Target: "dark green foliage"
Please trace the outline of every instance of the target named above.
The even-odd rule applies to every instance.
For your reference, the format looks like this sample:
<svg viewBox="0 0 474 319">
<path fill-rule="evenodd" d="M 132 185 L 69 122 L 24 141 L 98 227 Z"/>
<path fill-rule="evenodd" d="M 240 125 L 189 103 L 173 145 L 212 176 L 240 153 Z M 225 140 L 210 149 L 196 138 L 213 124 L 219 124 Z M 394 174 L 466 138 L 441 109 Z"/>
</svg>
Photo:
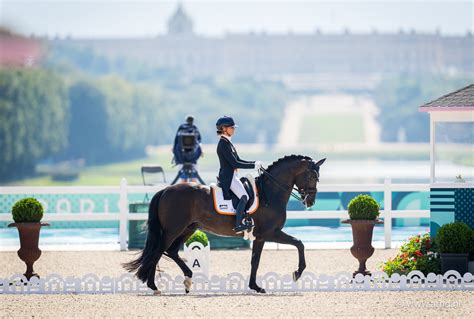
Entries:
<svg viewBox="0 0 474 319">
<path fill-rule="evenodd" d="M 462 222 L 452 222 L 454 223 L 443 224 L 438 230 L 436 237 L 436 241 L 438 249 L 440 253 L 468 253 L 472 251 L 472 231 L 469 226 Z"/>
<path fill-rule="evenodd" d="M 25 69 L 0 69 L 0 180 L 7 180 L 33 174 L 35 162 L 43 158 L 51 156 L 61 151 L 67 145 L 67 135 L 66 130 L 68 115 L 68 101 L 65 87 L 62 80 L 51 72 L 40 69 L 23 68 Z"/>
<path fill-rule="evenodd" d="M 375 199 L 368 195 L 358 195 L 349 202 L 348 207 L 348 212 L 350 219 L 357 220 L 375 220 L 379 215 L 380 206 Z"/>
<path fill-rule="evenodd" d="M 193 242 L 197 242 L 201 243 L 205 248 L 209 243 L 207 235 L 203 232 L 199 230 L 196 230 L 192 236 L 187 240 L 185 244 L 188 246 Z"/>
<path fill-rule="evenodd" d="M 420 257 L 417 260 L 417 270 L 420 270 L 425 276 L 429 274 L 430 273 L 440 274 L 441 272 L 441 267 L 439 254 L 434 254 L 432 255 Z"/>
<path fill-rule="evenodd" d="M 13 219 L 16 223 L 29 222 L 38 222 L 42 219 L 43 215 L 43 208 L 40 202 L 34 198 L 25 198 L 18 201 L 13 205 L 12 210 Z"/>
</svg>

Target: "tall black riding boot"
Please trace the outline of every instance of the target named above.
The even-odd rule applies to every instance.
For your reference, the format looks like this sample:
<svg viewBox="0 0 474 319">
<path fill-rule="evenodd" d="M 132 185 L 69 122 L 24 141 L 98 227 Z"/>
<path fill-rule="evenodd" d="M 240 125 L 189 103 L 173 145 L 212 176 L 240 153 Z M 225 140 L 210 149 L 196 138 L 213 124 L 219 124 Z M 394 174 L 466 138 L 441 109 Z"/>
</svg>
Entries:
<svg viewBox="0 0 474 319">
<path fill-rule="evenodd" d="M 236 222 L 234 230 L 237 233 L 239 233 L 250 228 L 245 222 L 243 225 L 242 221 L 244 217 L 244 215 L 245 207 L 248 201 L 248 197 L 244 195 L 244 196 L 241 197 L 236 209 Z"/>
</svg>

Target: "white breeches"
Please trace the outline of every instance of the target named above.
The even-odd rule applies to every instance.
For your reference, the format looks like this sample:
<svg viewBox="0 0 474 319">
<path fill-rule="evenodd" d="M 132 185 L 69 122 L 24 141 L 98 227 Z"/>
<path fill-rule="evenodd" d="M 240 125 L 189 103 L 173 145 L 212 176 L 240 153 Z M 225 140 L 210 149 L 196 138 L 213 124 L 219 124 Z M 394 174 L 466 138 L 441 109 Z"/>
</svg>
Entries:
<svg viewBox="0 0 474 319">
<path fill-rule="evenodd" d="M 231 184 L 230 189 L 239 199 L 243 197 L 241 196 L 247 196 L 247 200 L 249 197 L 242 183 L 239 179 L 237 171 L 235 171 L 233 177 Z"/>
</svg>

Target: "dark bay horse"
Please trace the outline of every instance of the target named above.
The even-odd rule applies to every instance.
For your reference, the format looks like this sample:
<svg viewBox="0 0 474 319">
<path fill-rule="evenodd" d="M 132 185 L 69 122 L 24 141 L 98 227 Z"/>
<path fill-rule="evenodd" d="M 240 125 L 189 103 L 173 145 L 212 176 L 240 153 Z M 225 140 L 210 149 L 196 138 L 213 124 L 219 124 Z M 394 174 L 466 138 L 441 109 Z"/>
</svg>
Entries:
<svg viewBox="0 0 474 319">
<path fill-rule="evenodd" d="M 222 215 L 215 212 L 212 195 L 209 187 L 188 183 L 183 183 L 170 186 L 160 191 L 153 196 L 149 206 L 148 231 L 145 247 L 137 259 L 123 265 L 129 272 L 136 272 L 136 276 L 155 292 L 159 293 L 155 284 L 155 273 L 157 265 L 162 255 L 168 256 L 180 267 L 186 278 L 185 283 L 187 293 L 191 285 L 192 272 L 178 254 L 179 249 L 183 244 L 198 228 L 218 235 L 229 236 L 242 236 L 242 234 L 236 235 L 233 229 L 235 221 L 235 216 Z M 301 275 L 306 266 L 304 254 L 304 246 L 301 241 L 283 232 L 282 229 L 286 220 L 286 208 L 290 195 L 299 197 L 293 193 L 294 187 L 301 197 L 300 199 L 307 208 L 314 204 L 317 191 L 317 184 L 319 180 L 319 169 L 325 159 L 315 162 L 309 157 L 297 155 L 290 155 L 278 160 L 268 167 L 256 181 L 260 198 L 260 206 L 256 212 L 251 215 L 255 224 L 253 234 L 256 238 L 253 243 L 249 287 L 257 292 L 266 293 L 256 282 L 256 276 L 262 251 L 265 241 L 294 245 L 298 249 L 299 261 L 298 269 L 292 274 L 295 282 Z"/>
</svg>

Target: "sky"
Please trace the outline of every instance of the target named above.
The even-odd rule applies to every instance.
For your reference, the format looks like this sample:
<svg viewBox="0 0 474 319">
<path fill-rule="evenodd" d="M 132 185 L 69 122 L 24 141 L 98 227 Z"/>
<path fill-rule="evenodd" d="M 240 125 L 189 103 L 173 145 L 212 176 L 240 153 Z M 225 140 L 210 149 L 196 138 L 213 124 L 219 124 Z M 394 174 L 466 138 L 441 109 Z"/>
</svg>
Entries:
<svg viewBox="0 0 474 319">
<path fill-rule="evenodd" d="M 288 1 L 262 0 L 258 1 L 234 0 L 182 0 L 185 11 L 193 18 L 196 33 L 208 36 L 221 36 L 227 33 L 265 32 L 270 33 L 312 33 L 318 29 L 325 33 L 341 33 L 346 28 L 355 33 L 364 33 L 376 30 L 381 33 L 413 30 L 424 33 L 433 33 L 438 30 L 445 35 L 464 35 L 468 31 L 474 34 L 473 19 L 473 1 L 443 1 L 373 0 L 357 1 L 353 0 L 337 1 Z M 167 20 L 176 8 L 178 1 L 142 0 L 51 0 L 47 1 L 35 0 L 0 0 L 0 24 L 25 35 L 70 36 L 78 38 L 131 37 L 151 37 L 165 33 Z"/>
</svg>

